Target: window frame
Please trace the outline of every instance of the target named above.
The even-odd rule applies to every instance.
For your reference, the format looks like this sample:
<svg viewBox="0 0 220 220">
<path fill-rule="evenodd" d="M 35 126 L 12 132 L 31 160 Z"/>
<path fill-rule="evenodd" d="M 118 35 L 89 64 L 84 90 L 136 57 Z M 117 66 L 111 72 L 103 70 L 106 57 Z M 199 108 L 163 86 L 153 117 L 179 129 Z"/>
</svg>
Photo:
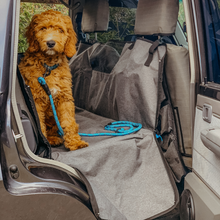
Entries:
<svg viewBox="0 0 220 220">
<path fill-rule="evenodd" d="M 201 64 L 202 68 L 201 81 L 203 84 L 212 85 L 216 84 L 215 88 L 218 84 L 220 88 L 220 80 L 217 82 L 215 79 L 213 64 L 211 63 L 213 55 L 212 56 L 213 51 L 213 47 L 211 47 L 210 38 L 210 34 L 209 29 L 207 26 L 207 19 L 208 15 L 206 15 L 204 10 L 207 5 L 204 4 L 210 4 L 210 1 L 215 1 L 216 5 L 217 4 L 217 0 L 203 0 L 199 1 L 197 0 L 194 2 L 197 2 L 197 7 L 201 8 L 199 9 L 197 13 L 197 20 L 198 32 L 200 44 L 200 50 L 199 54 L 201 58 Z M 215 46 L 214 48 L 215 48 L 216 53 L 218 53 L 219 57 L 218 61 L 220 61 L 220 45 L 218 48 L 216 42 L 214 42 Z M 215 63 L 217 65 L 220 73 L 220 62 L 218 62 L 217 60 Z M 213 28 L 213 37 L 215 33 L 215 31 Z M 219 26 L 220 24 L 220 15 L 219 17 Z M 212 24 L 213 26 L 213 21 Z"/>
</svg>

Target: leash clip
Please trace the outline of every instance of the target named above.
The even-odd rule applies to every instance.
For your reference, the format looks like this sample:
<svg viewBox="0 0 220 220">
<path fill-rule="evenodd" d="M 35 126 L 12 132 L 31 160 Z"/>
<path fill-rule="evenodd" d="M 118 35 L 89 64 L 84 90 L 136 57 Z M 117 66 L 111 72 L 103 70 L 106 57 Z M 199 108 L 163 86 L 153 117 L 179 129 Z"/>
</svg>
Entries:
<svg viewBox="0 0 220 220">
<path fill-rule="evenodd" d="M 50 66 L 45 66 L 46 68 L 46 70 L 44 74 L 43 73 L 43 78 L 45 78 L 45 77 L 50 75 L 51 71 L 52 70 L 48 67 Z"/>
<path fill-rule="evenodd" d="M 59 65 L 60 64 L 56 64 L 53 66 L 48 66 L 45 62 L 43 65 L 46 69 L 45 73 L 43 75 L 44 79 L 45 77 L 50 75 L 52 70 L 56 69 Z"/>
</svg>

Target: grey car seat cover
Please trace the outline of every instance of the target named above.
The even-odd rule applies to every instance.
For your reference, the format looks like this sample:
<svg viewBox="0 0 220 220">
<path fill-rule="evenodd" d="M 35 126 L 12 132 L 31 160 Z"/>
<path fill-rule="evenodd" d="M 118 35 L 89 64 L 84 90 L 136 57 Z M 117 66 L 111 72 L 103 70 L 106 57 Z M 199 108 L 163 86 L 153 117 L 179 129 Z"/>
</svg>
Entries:
<svg viewBox="0 0 220 220">
<path fill-rule="evenodd" d="M 83 10 L 82 23 L 82 31 L 85 33 L 90 33 L 94 32 L 107 31 L 108 27 L 109 17 L 109 5 L 107 0 L 86 0 L 85 3 Z"/>
<path fill-rule="evenodd" d="M 172 112 L 171 104 L 167 95 L 162 86 L 163 80 L 163 68 L 166 51 L 166 46 L 160 46 L 154 51 L 152 61 L 149 66 L 144 65 L 149 55 L 149 50 L 153 43 L 139 38 L 134 44 L 125 45 L 124 49 L 121 56 L 110 73 L 101 72 L 94 70 L 91 65 L 90 60 L 94 51 L 92 47 L 76 56 L 70 67 L 73 75 L 73 93 L 76 103 L 86 110 L 80 111 L 76 114 L 76 119 L 80 126 L 80 132 L 91 133 L 103 131 L 103 126 L 113 120 L 127 120 L 135 122 L 139 122 L 143 124 L 144 129 L 136 134 L 118 138 L 92 138 L 86 139 L 90 145 L 89 147 L 78 151 L 70 152 L 66 152 L 64 148 L 57 149 L 53 149 L 53 158 L 57 160 L 79 169 L 88 179 L 94 191 L 100 211 L 100 217 L 104 219 L 144 219 L 149 218 L 167 210 L 175 205 L 178 200 L 175 193 L 175 187 L 172 183 L 172 178 L 169 174 L 169 169 L 166 165 L 163 158 L 157 143 L 154 138 L 157 124 L 160 120 L 161 132 L 164 139 L 164 143 L 162 147 L 165 157 L 176 176 L 177 181 L 181 179 L 185 172 L 177 151 L 177 141 L 175 138 L 175 130 Z"/>
<path fill-rule="evenodd" d="M 175 113 L 176 121 L 177 123 L 179 120 L 180 124 L 177 127 L 179 139 L 179 143 L 180 149 L 185 148 L 186 153 L 189 155 L 191 154 L 191 143 L 192 141 L 191 132 L 190 107 L 189 109 L 190 103 L 190 87 L 189 89 L 190 81 L 190 77 L 189 56 L 188 51 L 186 48 L 173 45 L 167 45 L 167 55 L 165 61 L 165 69 L 168 86 L 171 98 Z M 183 137 L 183 141 L 181 140 L 181 136 Z"/>
<path fill-rule="evenodd" d="M 139 0 L 136 15 L 135 25 L 135 29 L 134 31 L 136 35 L 155 35 L 153 34 L 162 35 L 171 35 L 175 33 L 178 16 L 179 6 L 179 0 L 162 0 L 164 1 L 158 0 Z"/>
</svg>

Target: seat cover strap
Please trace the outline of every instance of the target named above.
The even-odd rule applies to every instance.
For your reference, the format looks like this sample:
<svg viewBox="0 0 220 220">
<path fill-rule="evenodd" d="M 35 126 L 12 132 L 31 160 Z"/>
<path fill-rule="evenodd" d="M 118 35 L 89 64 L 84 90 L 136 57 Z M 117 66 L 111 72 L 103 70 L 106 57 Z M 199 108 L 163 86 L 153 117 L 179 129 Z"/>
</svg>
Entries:
<svg viewBox="0 0 220 220">
<path fill-rule="evenodd" d="M 147 59 L 147 60 L 144 65 L 148 67 L 149 67 L 153 59 L 153 55 L 155 51 L 158 47 L 160 45 L 164 44 L 164 43 L 163 39 L 159 39 L 155 41 L 149 49 L 149 55 Z"/>
</svg>

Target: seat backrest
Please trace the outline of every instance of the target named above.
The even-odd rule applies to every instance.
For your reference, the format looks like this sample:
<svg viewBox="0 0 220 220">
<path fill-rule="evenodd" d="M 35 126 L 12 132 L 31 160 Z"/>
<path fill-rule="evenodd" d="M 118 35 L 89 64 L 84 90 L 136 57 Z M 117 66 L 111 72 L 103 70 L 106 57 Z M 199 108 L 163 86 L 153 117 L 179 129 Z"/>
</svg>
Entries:
<svg viewBox="0 0 220 220">
<path fill-rule="evenodd" d="M 182 153 L 191 154 L 191 138 L 192 130 L 191 132 L 190 109 L 190 100 L 189 102 L 190 91 L 189 87 L 190 83 L 190 78 L 189 57 L 188 50 L 184 47 L 167 44 L 167 50 L 165 62 L 165 74 L 172 103 L 177 127 L 178 140 L 179 144 L 179 148 L 181 149 Z M 177 0 L 139 0 L 137 9 L 135 27 L 135 34 L 140 35 L 151 35 L 166 36 L 173 35 L 175 32 L 178 17 L 179 1 Z"/>
<path fill-rule="evenodd" d="M 109 4 L 107 0 L 86 0 L 85 3 L 83 10 L 82 21 L 82 31 L 85 33 L 90 33 L 107 31 L 108 30 L 109 16 Z"/>
<path fill-rule="evenodd" d="M 190 75 L 188 50 L 186 48 L 177 46 L 170 44 L 166 44 L 167 49 L 164 66 L 165 83 L 164 87 L 166 95 L 170 96 L 175 122 L 175 126 L 171 129 L 177 129 L 173 133 L 178 141 L 177 145 L 179 149 L 183 150 L 182 152 L 190 153 L 191 143 L 191 132 L 190 130 L 191 124 L 190 120 L 189 95 Z M 164 1 L 156 0 L 139 0 L 136 14 L 135 29 L 134 31 L 136 35 L 156 35 L 160 38 L 166 36 L 170 36 L 174 35 L 176 29 L 179 7 L 179 0 L 162 0 Z M 175 151 L 170 145 L 168 149 L 164 149 L 164 154 L 167 159 L 176 157 L 172 155 Z M 165 132 L 169 124 L 169 118 L 167 124 L 164 128 L 162 127 L 163 119 L 161 122 L 161 133 Z M 176 163 L 168 162 L 171 167 Z"/>
<path fill-rule="evenodd" d="M 134 31 L 136 35 L 157 35 L 162 36 L 171 35 L 175 33 L 178 15 L 179 7 L 179 1 L 175 0 L 162 0 L 164 1 L 158 0 L 139 0 L 136 14 L 135 27 Z"/>
<path fill-rule="evenodd" d="M 179 145 L 181 152 L 186 156 L 192 154 L 192 147 L 191 149 L 192 141 L 192 135 L 190 115 L 190 74 L 189 57 L 189 53 L 187 49 L 183 47 L 168 44 L 167 47 L 167 55 L 165 61 L 165 70 L 168 87 L 170 94 L 174 112 L 177 128 L 178 137 Z M 189 159 L 186 158 L 187 166 L 191 167 L 191 163 Z"/>
</svg>

